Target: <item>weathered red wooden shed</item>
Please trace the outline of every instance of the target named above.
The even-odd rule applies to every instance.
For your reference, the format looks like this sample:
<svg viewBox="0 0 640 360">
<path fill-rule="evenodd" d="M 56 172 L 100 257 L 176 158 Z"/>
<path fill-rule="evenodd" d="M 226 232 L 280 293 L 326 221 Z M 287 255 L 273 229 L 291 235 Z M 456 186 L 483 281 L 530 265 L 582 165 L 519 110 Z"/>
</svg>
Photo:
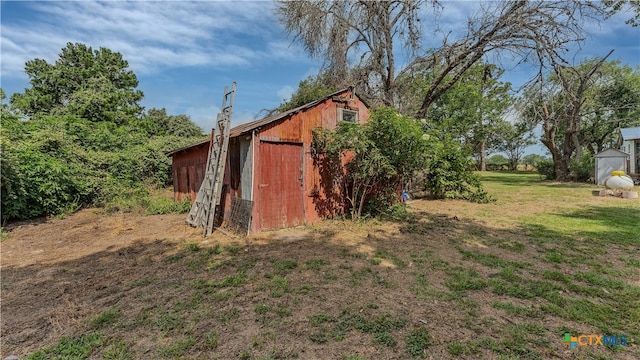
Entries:
<svg viewBox="0 0 640 360">
<path fill-rule="evenodd" d="M 339 121 L 364 123 L 369 116 L 369 110 L 365 103 L 355 94 L 352 88 L 347 88 L 289 111 L 259 120 L 237 126 L 230 130 L 230 140 L 223 189 L 222 206 L 227 214 L 233 198 L 253 201 L 249 231 L 256 232 L 263 230 L 288 227 L 308 223 L 343 212 L 346 206 L 345 200 L 328 172 L 314 162 L 311 152 L 312 131 L 317 128 L 334 129 Z M 199 143 L 167 153 L 173 158 L 173 179 L 175 200 L 179 201 L 187 195 L 193 202 L 204 177 L 210 138 Z"/>
</svg>

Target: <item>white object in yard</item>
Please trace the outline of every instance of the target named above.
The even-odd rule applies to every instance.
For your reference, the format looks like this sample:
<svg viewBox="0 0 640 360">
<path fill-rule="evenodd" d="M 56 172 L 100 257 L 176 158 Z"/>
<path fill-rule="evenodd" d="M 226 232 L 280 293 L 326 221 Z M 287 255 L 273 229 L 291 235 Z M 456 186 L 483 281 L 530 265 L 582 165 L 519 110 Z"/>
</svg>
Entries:
<svg viewBox="0 0 640 360">
<path fill-rule="evenodd" d="M 622 193 L 622 197 L 624 198 L 631 199 L 638 199 L 638 192 L 632 191 L 623 191 Z"/>
<path fill-rule="evenodd" d="M 612 171 L 617 170 L 627 170 L 627 163 L 629 159 L 629 154 L 615 149 L 608 149 L 594 155 L 595 161 L 595 165 L 594 180 L 597 185 L 604 185 L 606 179 L 610 176 Z"/>
<path fill-rule="evenodd" d="M 612 171 L 610 176 L 605 180 L 604 184 L 607 188 L 612 189 L 629 190 L 633 188 L 634 184 L 633 179 L 625 174 L 621 171 Z"/>
</svg>

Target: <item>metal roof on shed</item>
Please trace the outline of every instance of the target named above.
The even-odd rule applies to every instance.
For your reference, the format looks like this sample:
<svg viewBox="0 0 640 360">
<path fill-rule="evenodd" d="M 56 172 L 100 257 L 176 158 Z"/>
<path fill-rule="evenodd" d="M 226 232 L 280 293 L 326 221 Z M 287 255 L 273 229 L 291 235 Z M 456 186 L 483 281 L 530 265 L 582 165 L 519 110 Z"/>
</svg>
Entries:
<svg viewBox="0 0 640 360">
<path fill-rule="evenodd" d="M 359 98 L 364 104 L 364 101 L 354 92 L 352 87 L 349 87 L 328 95 L 322 98 L 303 105 L 285 112 L 281 113 L 258 120 L 236 126 L 230 129 L 230 138 L 236 137 L 274 122 L 304 110 L 306 110 L 315 106 L 327 99 L 345 92 L 351 90 L 353 94 Z M 178 152 L 186 150 L 193 147 L 209 143 L 211 138 L 210 136 L 208 138 L 200 142 L 181 148 L 166 153 L 166 156 L 170 156 Z"/>
<path fill-rule="evenodd" d="M 603 151 L 593 156 L 599 158 L 622 157 L 628 158 L 630 155 L 622 151 L 615 149 L 607 149 Z"/>
<path fill-rule="evenodd" d="M 631 128 L 621 128 L 620 130 L 623 140 L 625 140 L 640 139 L 640 127 L 633 127 Z"/>
</svg>

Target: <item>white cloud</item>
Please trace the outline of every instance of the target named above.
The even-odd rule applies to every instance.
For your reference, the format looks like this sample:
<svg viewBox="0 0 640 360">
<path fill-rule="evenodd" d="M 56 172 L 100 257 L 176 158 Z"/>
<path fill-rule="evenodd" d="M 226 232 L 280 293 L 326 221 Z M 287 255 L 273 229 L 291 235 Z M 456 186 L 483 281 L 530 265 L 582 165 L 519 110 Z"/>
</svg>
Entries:
<svg viewBox="0 0 640 360">
<path fill-rule="evenodd" d="M 287 100 L 291 98 L 291 96 L 295 90 L 292 86 L 288 85 L 283 86 L 285 87 L 280 88 L 277 92 L 278 97 L 282 100 Z"/>
<path fill-rule="evenodd" d="M 205 133 L 210 133 L 211 129 L 215 126 L 217 115 L 220 111 L 220 107 L 213 105 L 203 105 L 205 106 L 194 107 L 190 107 L 186 109 L 186 113 L 190 115 L 192 121 L 202 128 Z"/>
<path fill-rule="evenodd" d="M 272 3 L 260 1 L 251 2 L 213 1 L 187 2 L 137 2 L 113 1 L 107 2 L 80 1 L 76 2 L 37 2 L 21 4 L 29 9 L 30 16 L 19 21 L 4 21 L 12 16 L 4 9 L 1 38 L 2 44 L 2 76 L 19 77 L 26 61 L 36 58 L 54 61 L 67 42 L 81 42 L 96 48 L 105 47 L 123 54 L 134 71 L 141 74 L 153 73 L 162 67 L 178 67 L 211 64 L 218 66 L 246 66 L 257 60 L 278 59 L 291 56 L 283 42 L 274 40 L 274 31 L 279 31 L 272 15 Z M 244 43 L 236 43 L 241 38 Z"/>
</svg>

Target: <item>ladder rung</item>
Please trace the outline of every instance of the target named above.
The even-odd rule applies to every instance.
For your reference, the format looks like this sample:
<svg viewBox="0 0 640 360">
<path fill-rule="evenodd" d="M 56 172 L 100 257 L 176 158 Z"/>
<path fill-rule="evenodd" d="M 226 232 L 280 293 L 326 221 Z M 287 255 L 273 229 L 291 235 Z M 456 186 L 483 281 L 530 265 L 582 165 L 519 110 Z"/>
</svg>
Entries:
<svg viewBox="0 0 640 360">
<path fill-rule="evenodd" d="M 220 112 L 217 116 L 217 129 L 212 139 L 212 145 L 209 150 L 207 161 L 207 168 L 205 172 L 205 178 L 199 189 L 196 199 L 187 217 L 186 222 L 193 226 L 198 227 L 204 225 L 203 235 L 206 236 L 212 232 L 214 218 L 216 210 L 216 205 L 220 203 L 221 193 L 221 188 L 224 176 L 229 139 L 229 130 L 233 105 L 234 102 L 236 85 L 234 81 L 231 90 L 225 87 L 222 106 Z"/>
</svg>

